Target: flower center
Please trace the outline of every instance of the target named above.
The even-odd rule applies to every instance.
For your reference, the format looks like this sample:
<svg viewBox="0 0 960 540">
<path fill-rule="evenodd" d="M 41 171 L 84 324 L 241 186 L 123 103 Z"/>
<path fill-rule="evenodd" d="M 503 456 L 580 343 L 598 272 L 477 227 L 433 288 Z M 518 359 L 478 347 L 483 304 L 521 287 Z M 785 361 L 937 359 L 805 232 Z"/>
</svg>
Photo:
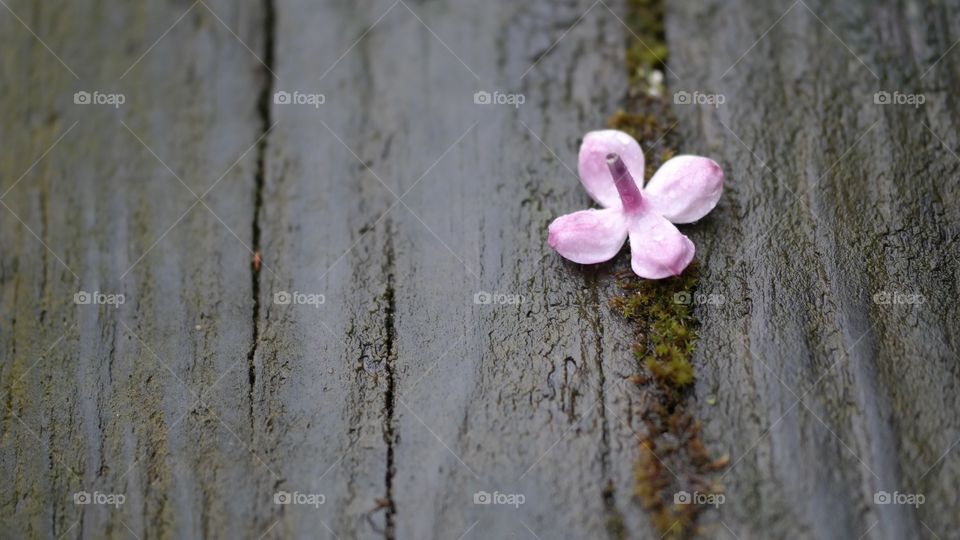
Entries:
<svg viewBox="0 0 960 540">
<path fill-rule="evenodd" d="M 641 192 L 621 157 L 615 153 L 611 153 L 606 156 L 606 161 L 618 191 L 624 210 L 628 213 L 634 213 L 642 209 L 643 205 L 643 197 Z"/>
</svg>

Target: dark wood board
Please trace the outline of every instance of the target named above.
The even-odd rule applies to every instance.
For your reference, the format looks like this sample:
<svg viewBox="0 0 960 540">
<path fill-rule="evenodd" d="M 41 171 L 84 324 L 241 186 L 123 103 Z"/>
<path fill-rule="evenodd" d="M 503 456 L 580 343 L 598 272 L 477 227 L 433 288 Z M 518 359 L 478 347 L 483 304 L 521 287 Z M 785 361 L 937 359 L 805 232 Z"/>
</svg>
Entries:
<svg viewBox="0 0 960 540">
<path fill-rule="evenodd" d="M 97 538 L 587 538 L 613 536 L 611 523 L 623 523 L 628 538 L 658 538 L 633 494 L 643 392 L 622 377 L 636 371 L 630 327 L 608 304 L 626 259 L 587 268 L 564 262 L 546 245 L 546 227 L 556 216 L 591 206 L 575 175 L 578 140 L 626 102 L 625 2 L 169 1 L 129 5 L 86 0 L 62 6 L 6 0 L 0 8 L 0 203 L 0 419 L 0 537 Z M 728 188 L 718 208 L 702 223 L 682 228 L 697 243 L 702 293 L 723 295 L 724 303 L 698 305 L 697 384 L 689 399 L 711 451 L 730 454 L 724 506 L 702 516 L 707 537 L 955 538 L 960 466 L 957 385 L 958 171 L 956 76 L 960 63 L 955 5 L 733 1 L 667 4 L 668 90 L 724 94 L 722 107 L 675 106 L 683 152 L 711 156 L 725 167 Z M 925 495 L 921 507 L 873 504 L 878 490 Z M 921 107 L 874 104 L 879 90 L 925 95 Z M 73 103 L 79 91 L 124 94 L 119 108 Z M 79 291 L 125 295 L 121 306 L 75 304 Z M 519 506 L 473 504 L 480 491 L 525 496 Z M 524 95 L 521 106 L 475 104 L 476 92 Z M 120 507 L 73 502 L 80 491 L 125 496 Z M 319 506 L 274 503 L 281 493 L 324 496 Z M 275 101 L 276 92 L 324 96 L 320 106 Z M 876 293 L 923 295 L 923 304 L 875 303 Z"/>
</svg>

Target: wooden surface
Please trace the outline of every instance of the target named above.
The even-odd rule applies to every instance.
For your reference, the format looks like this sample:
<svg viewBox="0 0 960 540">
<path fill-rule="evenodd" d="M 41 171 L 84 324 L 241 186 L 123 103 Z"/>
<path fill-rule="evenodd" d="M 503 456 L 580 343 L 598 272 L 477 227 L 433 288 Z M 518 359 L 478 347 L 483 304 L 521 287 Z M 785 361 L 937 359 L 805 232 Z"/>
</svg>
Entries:
<svg viewBox="0 0 960 540">
<path fill-rule="evenodd" d="M 546 245 L 546 225 L 555 217 L 590 205 L 574 174 L 579 138 L 624 104 L 625 5 L 621 2 L 169 1 L 127 5 L 87 0 L 56 6 L 8 0 L 0 8 L 0 194 L 0 398 L 0 479 L 0 537 L 91 538 L 589 538 L 611 536 L 621 522 L 628 538 L 658 538 L 632 494 L 642 393 L 622 377 L 636 371 L 629 326 L 607 305 L 617 288 L 611 275 L 625 260 L 588 269 L 561 261 Z M 957 4 L 712 1 L 668 4 L 669 89 L 724 94 L 722 107 L 676 106 L 684 152 L 712 156 L 727 171 L 727 191 L 714 214 L 684 230 L 697 243 L 702 293 L 724 295 L 724 303 L 699 305 L 698 379 L 691 401 L 710 449 L 731 455 L 724 506 L 703 518 L 705 537 L 956 538 L 960 471 L 957 344 L 958 216 L 957 100 Z M 118 108 L 72 103 L 78 90 L 122 93 L 127 101 Z M 926 95 L 920 108 L 874 104 L 878 89 Z M 878 490 L 925 495 L 921 507 L 872 504 Z M 474 104 L 476 91 L 524 94 L 521 107 Z M 74 304 L 78 291 L 124 294 L 120 307 Z M 477 491 L 525 495 L 520 507 L 473 504 Z M 273 103 L 277 91 L 325 95 L 321 107 Z M 126 496 L 121 507 L 73 504 L 79 491 Z M 277 492 L 325 495 L 322 506 L 273 504 Z M 879 292 L 923 295 L 923 305 L 875 303 Z M 319 306 L 276 303 L 284 292 L 324 296 Z M 523 296 L 520 304 L 477 304 L 477 293 Z"/>
<path fill-rule="evenodd" d="M 724 475 L 729 502 L 720 516 L 739 537 L 906 538 L 957 538 L 959 498 L 955 488 L 960 466 L 957 386 L 960 381 L 956 337 L 960 322 L 957 306 L 960 160 L 956 157 L 958 105 L 950 90 L 960 65 L 960 56 L 945 53 L 960 34 L 956 19 L 946 16 L 957 5 L 796 3 L 751 51 L 745 52 L 791 5 L 768 5 L 754 2 L 711 3 L 670 7 L 667 19 L 672 68 L 682 80 L 673 86 L 726 94 L 727 103 L 715 111 L 680 107 L 681 126 L 691 148 L 721 157 L 729 174 L 725 198 L 699 238 L 705 272 L 700 291 L 726 295 L 730 302 L 703 310 L 698 356 L 704 364 L 697 393 L 719 395 L 718 404 L 701 415 L 710 419 L 707 430 L 730 451 L 734 464 Z M 873 494 L 880 491 L 924 494 L 926 503 L 919 507 L 873 504 Z M 925 95 L 922 107 L 874 104 L 875 91 Z M 874 294 L 922 295 L 923 304 L 878 304 Z M 706 24 L 723 32 L 689 32 Z"/>
</svg>

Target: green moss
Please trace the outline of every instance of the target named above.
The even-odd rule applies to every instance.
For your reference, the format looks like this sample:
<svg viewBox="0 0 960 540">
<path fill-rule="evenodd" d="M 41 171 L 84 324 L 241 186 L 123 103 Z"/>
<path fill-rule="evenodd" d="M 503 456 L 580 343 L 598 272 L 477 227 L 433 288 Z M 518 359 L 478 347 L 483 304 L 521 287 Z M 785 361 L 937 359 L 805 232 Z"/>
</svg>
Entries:
<svg viewBox="0 0 960 540">
<path fill-rule="evenodd" d="M 645 366 L 653 373 L 656 378 L 664 381 L 668 384 L 674 387 L 681 388 L 687 386 L 692 383 L 694 378 L 693 369 L 688 360 L 678 352 L 675 356 L 669 359 L 649 358 L 645 359 Z"/>
<path fill-rule="evenodd" d="M 696 378 L 692 358 L 697 336 L 698 322 L 693 313 L 689 299 L 694 298 L 698 282 L 699 268 L 694 262 L 679 277 L 662 280 L 643 280 L 627 272 L 620 275 L 619 285 L 624 293 L 611 301 L 611 306 L 632 323 L 636 338 L 633 348 L 639 373 L 629 379 L 656 399 L 643 414 L 646 436 L 641 442 L 635 469 L 635 497 L 647 511 L 652 524 L 664 538 L 688 538 L 696 533 L 696 518 L 704 507 L 697 505 L 677 505 L 673 503 L 673 494 L 681 490 L 689 490 L 689 486 L 680 485 L 672 471 L 685 478 L 698 478 L 709 472 L 716 462 L 711 459 L 699 437 L 699 424 L 684 409 L 688 391 Z M 709 485 L 704 481 L 697 484 Z"/>
<path fill-rule="evenodd" d="M 620 281 L 625 294 L 612 300 L 613 307 L 634 324 L 641 339 L 634 345 L 634 353 L 641 365 L 672 401 L 679 399 L 680 393 L 694 382 L 694 369 L 690 359 L 693 352 L 697 334 L 697 321 L 692 312 L 689 299 L 693 297 L 698 280 L 698 266 L 693 262 L 680 277 L 662 280 L 645 280 L 626 277 Z"/>
<path fill-rule="evenodd" d="M 627 0 L 628 11 L 625 23 L 633 31 L 627 47 L 625 58 L 631 88 L 648 91 L 649 76 L 655 70 L 663 71 L 668 55 L 668 51 L 663 23 L 664 17 L 664 6 L 662 0 Z"/>
<path fill-rule="evenodd" d="M 626 377 L 651 397 L 642 413 L 645 428 L 634 470 L 634 497 L 647 512 L 652 525 L 662 538 L 678 539 L 689 538 L 698 534 L 697 519 L 706 506 L 693 504 L 675 504 L 673 497 L 677 491 L 720 493 L 722 488 L 711 480 L 712 473 L 726 465 L 728 458 L 713 459 L 700 438 L 700 423 L 685 409 L 696 375 L 692 359 L 699 326 L 690 299 L 694 298 L 699 279 L 698 265 L 695 261 L 679 277 L 662 280 L 644 280 L 627 271 L 620 274 L 619 285 L 624 293 L 611 301 L 612 307 L 630 321 L 635 333 L 633 348 L 638 372 Z M 626 132 L 637 139 L 644 151 L 646 164 L 645 179 L 649 179 L 662 164 L 679 153 L 681 141 L 671 103 L 663 97 L 664 89 L 651 83 L 651 74 L 664 71 L 667 52 L 663 22 L 663 0 L 628 0 L 629 13 L 626 20 L 636 38 L 630 35 L 626 56 L 630 88 L 624 109 L 616 112 L 608 119 L 608 127 Z"/>
</svg>

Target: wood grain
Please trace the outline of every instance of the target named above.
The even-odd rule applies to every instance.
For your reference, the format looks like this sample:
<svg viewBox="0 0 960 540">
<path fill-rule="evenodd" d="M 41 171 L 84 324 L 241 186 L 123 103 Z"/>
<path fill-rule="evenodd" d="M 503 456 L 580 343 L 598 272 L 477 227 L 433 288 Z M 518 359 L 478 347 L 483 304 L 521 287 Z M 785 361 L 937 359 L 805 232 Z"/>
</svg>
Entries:
<svg viewBox="0 0 960 540">
<path fill-rule="evenodd" d="M 546 245 L 546 226 L 555 216 L 591 206 L 574 173 L 579 138 L 625 103 L 624 52 L 632 37 L 623 2 L 204 1 L 120 5 L 88 0 L 57 6 L 8 0 L 0 8 L 0 203 L 0 398 L 0 479 L 0 536 L 36 538 L 472 538 L 656 538 L 641 507 L 632 497 L 643 391 L 623 379 L 637 370 L 630 327 L 608 306 L 626 257 L 589 269 L 561 261 Z M 725 302 L 697 306 L 702 324 L 692 405 L 710 449 L 731 454 L 725 504 L 702 519 L 706 537 L 949 538 L 956 536 L 960 464 L 957 387 L 958 170 L 954 85 L 960 56 L 949 48 L 960 34 L 949 5 L 735 1 L 668 4 L 669 90 L 724 94 L 722 107 L 676 105 L 684 152 L 712 156 L 727 170 L 727 193 L 711 217 L 684 230 L 697 244 L 702 276 L 699 293 L 722 295 Z M 878 490 L 925 495 L 921 507 L 873 504 Z M 73 104 L 77 91 L 124 94 L 121 107 Z M 874 104 L 879 90 L 925 95 L 921 107 Z M 125 295 L 119 307 L 75 304 L 79 291 Z M 79 491 L 125 496 L 120 507 L 74 504 Z M 523 494 L 522 506 L 474 504 L 476 493 Z M 524 96 L 522 106 L 476 104 L 475 93 Z M 275 102 L 276 92 L 323 97 L 322 105 Z M 283 496 L 321 495 L 322 505 L 275 504 Z M 922 295 L 922 305 L 899 303 L 893 294 Z"/>
<path fill-rule="evenodd" d="M 704 306 L 698 357 L 705 367 L 698 382 L 698 395 L 718 395 L 717 407 L 702 405 L 709 431 L 732 455 L 734 464 L 724 475 L 728 490 L 721 518 L 739 538 L 795 536 L 826 538 L 948 538 L 956 535 L 958 498 L 954 488 L 960 467 L 960 454 L 949 451 L 960 437 L 955 389 L 960 376 L 957 360 L 957 306 L 958 160 L 955 154 L 956 101 L 946 89 L 957 71 L 958 57 L 946 55 L 959 29 L 944 14 L 952 8 L 914 3 L 801 3 L 669 4 L 667 20 L 675 89 L 722 93 L 728 100 L 722 107 L 677 107 L 690 151 L 719 156 L 729 174 L 724 199 L 699 236 L 704 270 L 701 292 L 725 295 L 725 304 Z M 877 491 L 924 494 L 922 507 L 873 504 Z M 875 104 L 875 92 L 925 95 L 926 103 L 920 107 Z M 894 294 L 922 296 L 922 304 L 899 303 Z M 874 301 L 880 293 L 893 303 Z M 722 31 L 694 31 L 708 26 Z"/>
</svg>

